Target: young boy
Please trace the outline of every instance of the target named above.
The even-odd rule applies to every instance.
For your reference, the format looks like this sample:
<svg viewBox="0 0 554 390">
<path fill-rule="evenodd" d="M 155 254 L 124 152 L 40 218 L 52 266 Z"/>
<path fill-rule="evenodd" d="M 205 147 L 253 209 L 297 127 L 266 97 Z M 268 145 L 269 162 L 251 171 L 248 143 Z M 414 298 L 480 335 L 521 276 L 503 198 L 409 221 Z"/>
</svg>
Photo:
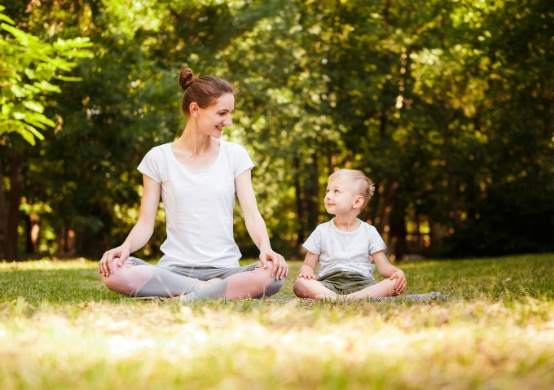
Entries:
<svg viewBox="0 0 554 390">
<path fill-rule="evenodd" d="M 348 300 L 356 300 L 374 297 L 385 297 L 398 295 L 405 292 L 407 282 L 403 271 L 392 265 L 385 254 L 386 245 L 375 227 L 361 220 L 357 217 L 368 203 L 374 192 L 374 185 L 361 171 L 342 169 L 333 173 L 329 178 L 324 202 L 328 213 L 335 216 L 332 220 L 317 226 L 304 244 L 307 253 L 299 275 L 294 284 L 294 293 L 301 298 L 336 300 L 339 295 Z M 380 274 L 387 279 L 378 281 L 372 276 L 376 266 Z M 316 279 L 315 270 L 318 262 L 320 263 L 319 272 Z"/>
</svg>

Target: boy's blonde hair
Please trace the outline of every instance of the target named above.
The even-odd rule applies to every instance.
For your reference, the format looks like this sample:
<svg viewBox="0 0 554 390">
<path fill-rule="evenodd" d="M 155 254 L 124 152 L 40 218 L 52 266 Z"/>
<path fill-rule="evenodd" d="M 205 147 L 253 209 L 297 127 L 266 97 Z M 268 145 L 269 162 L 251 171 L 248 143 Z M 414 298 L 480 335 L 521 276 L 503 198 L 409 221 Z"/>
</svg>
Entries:
<svg viewBox="0 0 554 390">
<path fill-rule="evenodd" d="M 374 183 L 360 170 L 344 169 L 339 169 L 330 175 L 328 179 L 329 181 L 334 178 L 341 177 L 347 177 L 350 181 L 353 190 L 359 195 L 363 196 L 364 200 L 363 206 L 361 207 L 360 212 L 366 207 L 369 201 L 372 197 L 374 193 L 375 189 Z"/>
</svg>

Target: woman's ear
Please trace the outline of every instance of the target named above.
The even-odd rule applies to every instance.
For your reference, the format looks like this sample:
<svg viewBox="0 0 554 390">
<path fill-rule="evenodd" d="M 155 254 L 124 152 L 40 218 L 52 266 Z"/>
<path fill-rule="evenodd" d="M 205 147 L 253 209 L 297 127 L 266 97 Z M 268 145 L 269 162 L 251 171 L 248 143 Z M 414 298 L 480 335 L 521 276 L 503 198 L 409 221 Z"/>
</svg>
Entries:
<svg viewBox="0 0 554 390">
<path fill-rule="evenodd" d="M 199 106 L 196 102 L 191 102 L 189 106 L 189 110 L 190 114 L 194 116 L 198 116 Z"/>
</svg>

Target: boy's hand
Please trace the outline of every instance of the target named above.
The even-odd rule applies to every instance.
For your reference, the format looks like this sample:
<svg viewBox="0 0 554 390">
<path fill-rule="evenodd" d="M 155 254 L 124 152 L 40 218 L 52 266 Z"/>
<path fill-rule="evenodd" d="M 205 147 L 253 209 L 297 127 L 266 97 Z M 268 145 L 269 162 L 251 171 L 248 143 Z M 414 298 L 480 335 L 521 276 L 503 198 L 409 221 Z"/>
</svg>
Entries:
<svg viewBox="0 0 554 390">
<path fill-rule="evenodd" d="M 398 269 L 391 275 L 389 279 L 391 280 L 395 280 L 394 291 L 396 295 L 399 295 L 404 293 L 406 289 L 407 283 L 407 281 L 405 275 L 403 271 Z"/>
<path fill-rule="evenodd" d="M 311 280 L 315 280 L 316 278 L 316 276 L 313 270 L 309 267 L 303 267 L 305 266 L 301 267 L 300 272 L 298 278 L 301 278 Z"/>
</svg>

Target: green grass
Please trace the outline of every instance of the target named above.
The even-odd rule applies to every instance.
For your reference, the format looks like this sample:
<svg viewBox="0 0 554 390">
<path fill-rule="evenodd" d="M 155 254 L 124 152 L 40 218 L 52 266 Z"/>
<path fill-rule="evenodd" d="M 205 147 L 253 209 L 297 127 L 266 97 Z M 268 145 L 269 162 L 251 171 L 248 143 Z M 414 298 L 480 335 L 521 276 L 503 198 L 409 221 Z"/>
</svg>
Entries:
<svg viewBox="0 0 554 390">
<path fill-rule="evenodd" d="M 408 294 L 439 291 L 451 299 L 419 303 L 403 301 L 336 303 L 295 300 L 226 302 L 222 300 L 190 303 L 133 300 L 107 291 L 100 282 L 95 263 L 83 260 L 0 263 L 0 389 L 7 389 L 295 389 L 551 389 L 554 385 L 554 254 L 545 254 L 474 260 L 398 262 L 409 278 Z M 291 274 L 277 298 L 293 298 L 292 285 L 301 263 L 290 262 Z"/>
</svg>

